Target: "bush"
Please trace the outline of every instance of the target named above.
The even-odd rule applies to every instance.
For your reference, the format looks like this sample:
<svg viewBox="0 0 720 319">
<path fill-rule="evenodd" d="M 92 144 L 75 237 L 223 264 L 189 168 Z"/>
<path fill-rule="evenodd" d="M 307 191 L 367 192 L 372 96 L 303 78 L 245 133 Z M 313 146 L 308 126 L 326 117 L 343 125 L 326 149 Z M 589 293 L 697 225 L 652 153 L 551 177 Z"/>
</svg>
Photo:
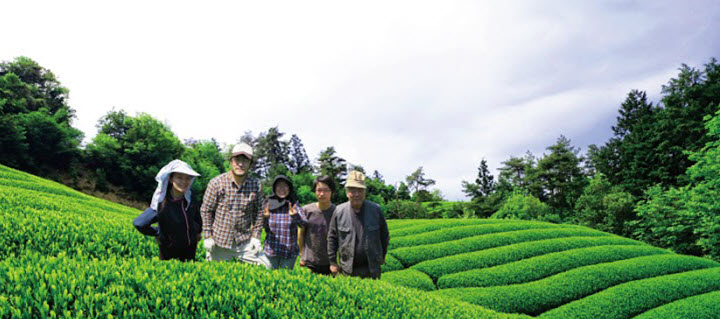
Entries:
<svg viewBox="0 0 720 319">
<path fill-rule="evenodd" d="M 619 284 L 651 277 L 706 268 L 717 267 L 718 263 L 697 257 L 669 254 L 642 257 L 602 264 L 582 267 L 537 281 L 518 285 L 483 288 L 460 288 L 440 290 L 442 296 L 456 296 L 461 300 L 506 313 L 522 313 L 535 316 L 552 309 L 556 315 L 562 313 L 561 318 L 568 318 L 578 316 L 573 312 L 579 310 L 586 314 L 594 314 L 604 318 L 606 313 L 614 311 L 617 306 L 612 304 L 605 304 L 601 307 L 590 299 L 601 299 L 599 294 L 583 299 L 585 297 Z M 643 290 L 637 290 L 637 293 L 652 298 L 658 295 L 664 295 L 664 289 L 657 286 Z M 633 306 L 640 306 L 644 302 L 634 302 Z M 614 304 L 623 298 L 612 298 Z M 713 285 L 720 289 L 720 282 Z M 569 307 L 558 307 L 565 304 Z M 623 316 L 619 318 L 627 318 L 630 316 Z M 659 293 L 650 293 L 652 290 Z"/>
<path fill-rule="evenodd" d="M 714 268 L 698 270 L 635 281 L 612 287 L 586 298 L 575 301 L 558 308 L 548 311 L 538 318 L 595 318 L 599 319 L 610 318 L 629 318 L 648 310 L 676 300 L 710 292 L 720 290 L 720 267 L 715 266 Z M 681 318 L 674 314 L 665 318 Z"/>
<path fill-rule="evenodd" d="M 551 208 L 532 195 L 516 192 L 510 196 L 499 210 L 491 216 L 492 218 L 507 219 L 540 220 L 558 222 L 559 220 L 559 216 L 551 214 Z"/>
<path fill-rule="evenodd" d="M 416 202 L 407 200 L 392 200 L 387 203 L 386 206 L 387 211 L 385 216 L 389 219 L 410 219 L 427 218 L 427 212 L 425 208 L 420 204 Z"/>
<path fill-rule="evenodd" d="M 412 269 L 406 269 L 404 270 L 394 271 L 382 274 L 382 280 L 386 281 L 395 285 L 418 289 L 422 290 L 427 291 L 435 290 L 435 286 L 431 278 L 426 274 L 416 270 Z"/>
<path fill-rule="evenodd" d="M 717 318 L 720 313 L 720 290 L 715 292 L 707 293 L 678 300 L 647 311 L 634 318 L 637 319 L 654 319 L 677 318 L 712 319 Z"/>
<path fill-rule="evenodd" d="M 441 288 L 479 287 L 499 286 L 524 283 L 542 279 L 549 276 L 584 266 L 649 255 L 666 254 L 670 252 L 656 247 L 641 245 L 603 245 L 574 249 L 546 254 L 488 268 L 479 268 L 442 276 L 438 281 L 437 286 Z"/>
</svg>

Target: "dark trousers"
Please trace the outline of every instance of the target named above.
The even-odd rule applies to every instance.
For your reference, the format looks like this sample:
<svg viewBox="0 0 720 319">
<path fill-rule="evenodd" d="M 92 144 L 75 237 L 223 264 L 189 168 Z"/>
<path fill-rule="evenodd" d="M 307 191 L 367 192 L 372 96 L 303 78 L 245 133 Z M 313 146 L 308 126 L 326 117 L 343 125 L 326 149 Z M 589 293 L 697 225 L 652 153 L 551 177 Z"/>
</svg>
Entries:
<svg viewBox="0 0 720 319">
<path fill-rule="evenodd" d="M 353 266 L 353 270 L 351 274 L 345 274 L 347 275 L 355 277 L 359 277 L 365 279 L 369 278 L 372 279 L 380 279 L 380 274 L 374 275 L 370 272 L 369 265 L 367 264 L 354 264 Z"/>
<path fill-rule="evenodd" d="M 165 260 L 176 259 L 182 261 L 191 261 L 195 259 L 197 244 L 196 242 L 190 246 L 180 248 L 180 249 L 173 247 L 167 247 L 161 244 L 159 246 L 159 260 Z"/>
<path fill-rule="evenodd" d="M 306 267 L 312 272 L 316 274 L 329 275 L 331 274 L 330 267 L 329 265 L 314 265 L 306 264 Z"/>
</svg>

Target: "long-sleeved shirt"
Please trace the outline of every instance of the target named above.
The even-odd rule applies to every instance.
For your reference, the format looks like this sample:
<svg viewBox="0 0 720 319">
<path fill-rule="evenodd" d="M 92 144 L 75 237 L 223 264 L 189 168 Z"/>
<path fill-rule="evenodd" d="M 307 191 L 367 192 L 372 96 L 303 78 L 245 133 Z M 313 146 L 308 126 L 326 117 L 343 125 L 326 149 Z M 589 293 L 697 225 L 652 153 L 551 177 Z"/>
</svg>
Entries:
<svg viewBox="0 0 720 319">
<path fill-rule="evenodd" d="M 194 246 L 197 242 L 197 236 L 201 229 L 202 222 L 198 213 L 196 205 L 188 205 L 184 199 L 173 200 L 168 198 L 161 212 L 157 212 L 151 208 L 147 208 L 141 215 L 134 219 L 133 224 L 137 230 L 146 235 L 158 237 L 160 243 L 169 248 L 181 248 L 190 246 Z M 150 225 L 154 223 L 158 223 L 158 228 Z"/>
<path fill-rule="evenodd" d="M 262 231 L 263 219 L 261 212 L 264 202 L 260 181 L 251 177 L 247 177 L 240 186 L 233 179 L 232 172 L 227 172 L 214 178 L 209 182 L 203 198 L 201 212 L 204 238 L 212 238 L 217 246 L 232 250 L 233 242 L 238 245 L 248 241 L 251 237 L 259 239 Z"/>
<path fill-rule="evenodd" d="M 298 256 L 299 252 L 299 247 L 297 243 L 297 226 L 304 227 L 307 223 L 307 219 L 303 210 L 299 205 L 295 204 L 296 215 L 289 215 L 289 209 L 287 205 L 284 205 L 278 209 L 270 210 L 270 217 L 265 220 L 266 237 L 265 238 L 264 252 L 266 256 L 272 257 L 293 258 Z"/>
</svg>

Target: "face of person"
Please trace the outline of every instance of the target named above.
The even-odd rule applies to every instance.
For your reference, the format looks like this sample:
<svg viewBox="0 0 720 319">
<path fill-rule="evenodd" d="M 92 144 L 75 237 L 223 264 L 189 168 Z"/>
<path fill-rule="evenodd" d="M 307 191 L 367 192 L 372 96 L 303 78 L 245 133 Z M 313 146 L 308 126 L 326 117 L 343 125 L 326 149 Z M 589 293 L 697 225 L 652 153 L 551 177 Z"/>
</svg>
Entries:
<svg viewBox="0 0 720 319">
<path fill-rule="evenodd" d="M 275 184 L 275 193 L 278 197 L 282 198 L 286 198 L 289 195 L 290 191 L 290 187 L 285 181 L 281 180 Z"/>
<path fill-rule="evenodd" d="M 332 194 L 330 187 L 326 184 L 321 182 L 318 182 L 315 189 L 315 194 L 318 200 L 318 202 L 323 203 L 329 203 L 331 198 Z"/>
<path fill-rule="evenodd" d="M 351 187 L 347 187 L 346 189 L 346 193 L 349 200 L 352 206 L 355 208 L 361 207 L 363 202 L 365 199 L 365 189 L 361 188 Z"/>
<path fill-rule="evenodd" d="M 240 176 L 245 176 L 248 172 L 250 168 L 251 160 L 247 157 L 243 155 L 238 155 L 231 158 L 230 162 L 232 171 L 235 175 Z"/>
<path fill-rule="evenodd" d="M 183 194 L 189 189 L 192 181 L 192 176 L 186 174 L 180 173 L 172 173 L 170 181 L 172 183 L 172 187 L 177 193 Z"/>
</svg>

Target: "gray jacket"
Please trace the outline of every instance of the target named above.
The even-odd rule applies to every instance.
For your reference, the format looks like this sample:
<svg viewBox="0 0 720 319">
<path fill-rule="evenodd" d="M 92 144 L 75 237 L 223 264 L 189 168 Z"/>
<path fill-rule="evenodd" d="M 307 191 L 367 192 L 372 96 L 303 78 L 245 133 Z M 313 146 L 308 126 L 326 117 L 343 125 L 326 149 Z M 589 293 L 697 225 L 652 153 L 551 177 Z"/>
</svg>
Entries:
<svg viewBox="0 0 720 319">
<path fill-rule="evenodd" d="M 355 214 L 349 202 L 345 202 L 336 208 L 330 222 L 328 234 L 328 255 L 331 265 L 339 265 L 344 273 L 350 274 L 353 270 L 353 265 L 355 253 L 355 237 L 351 214 Z M 363 204 L 362 208 L 363 212 L 364 245 L 367 253 L 369 270 L 373 275 L 373 277 L 379 277 L 381 269 L 381 265 L 384 263 L 389 241 L 389 235 L 387 223 L 382 214 L 380 207 L 374 203 L 366 200 Z"/>
</svg>

